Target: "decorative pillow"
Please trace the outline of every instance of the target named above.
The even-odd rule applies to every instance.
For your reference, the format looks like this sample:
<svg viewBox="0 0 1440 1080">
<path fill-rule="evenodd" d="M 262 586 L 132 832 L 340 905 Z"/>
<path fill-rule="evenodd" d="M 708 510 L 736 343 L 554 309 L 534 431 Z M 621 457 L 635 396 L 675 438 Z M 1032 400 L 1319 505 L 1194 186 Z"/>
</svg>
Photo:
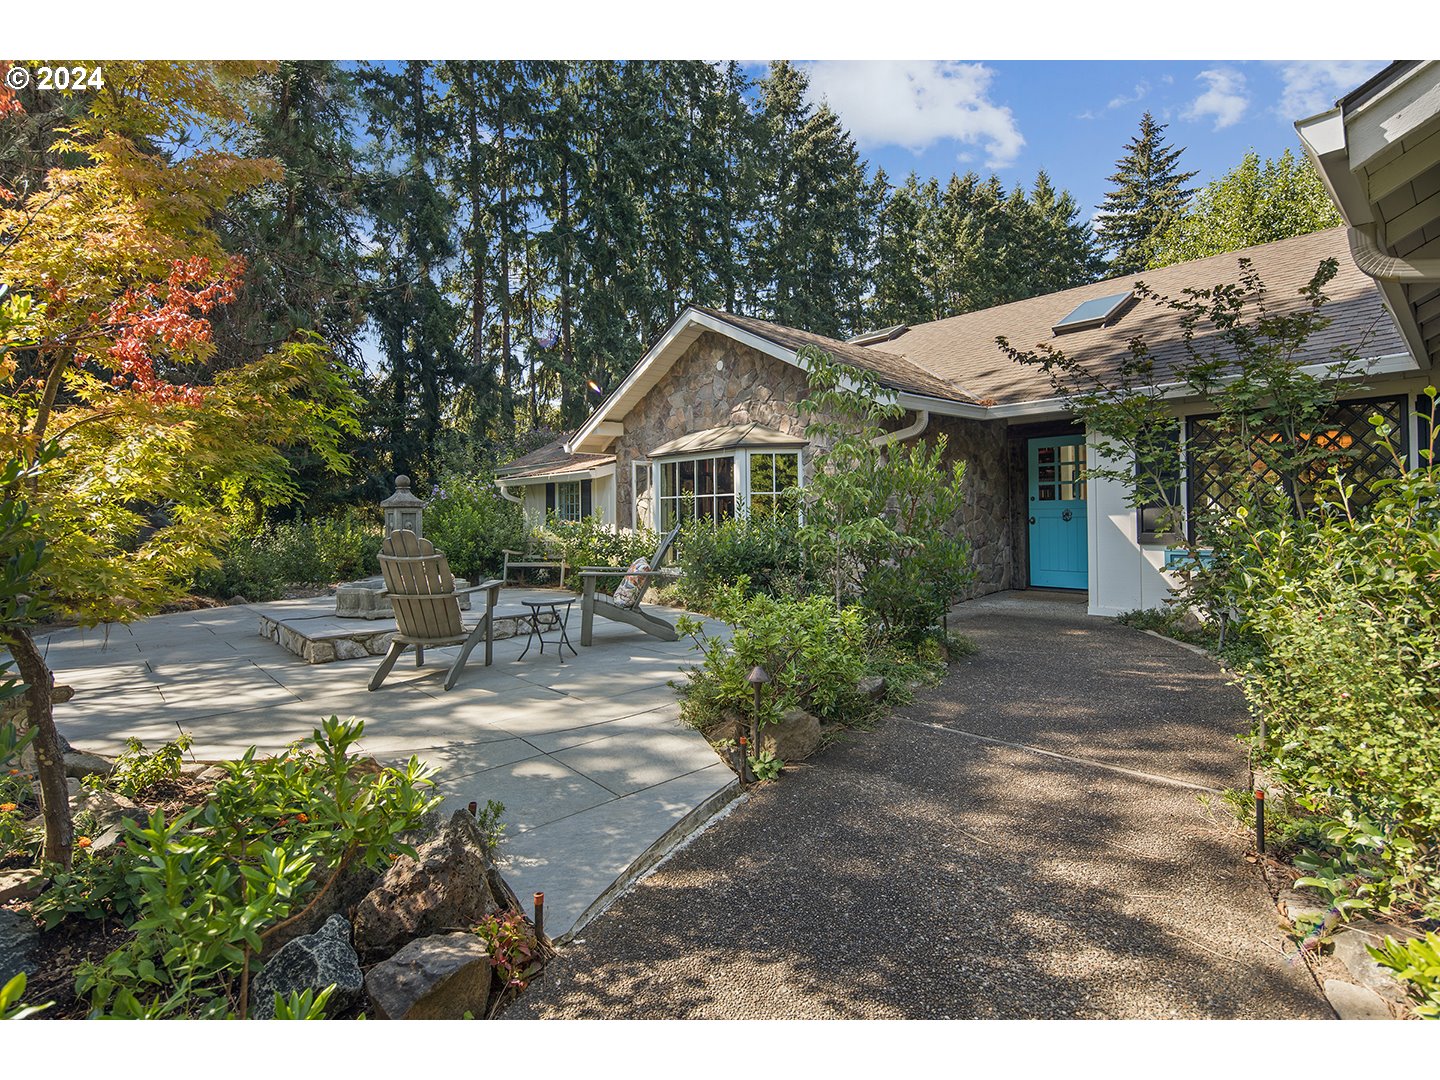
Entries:
<svg viewBox="0 0 1440 1080">
<path fill-rule="evenodd" d="M 612 599 L 620 607 L 632 607 L 637 604 L 648 579 L 641 575 L 650 570 L 648 559 L 642 557 L 635 560 L 627 569 L 627 575 L 613 592 Z"/>
</svg>

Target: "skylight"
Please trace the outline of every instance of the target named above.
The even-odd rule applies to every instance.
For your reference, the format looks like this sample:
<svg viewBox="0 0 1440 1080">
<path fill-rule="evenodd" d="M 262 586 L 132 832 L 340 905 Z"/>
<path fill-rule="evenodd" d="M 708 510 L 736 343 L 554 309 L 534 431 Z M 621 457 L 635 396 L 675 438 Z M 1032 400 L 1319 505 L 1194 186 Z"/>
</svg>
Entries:
<svg viewBox="0 0 1440 1080">
<path fill-rule="evenodd" d="M 1133 290 L 1122 293 L 1093 299 L 1082 303 L 1051 328 L 1056 334 L 1085 329 L 1104 324 L 1118 312 L 1134 295 Z"/>
</svg>

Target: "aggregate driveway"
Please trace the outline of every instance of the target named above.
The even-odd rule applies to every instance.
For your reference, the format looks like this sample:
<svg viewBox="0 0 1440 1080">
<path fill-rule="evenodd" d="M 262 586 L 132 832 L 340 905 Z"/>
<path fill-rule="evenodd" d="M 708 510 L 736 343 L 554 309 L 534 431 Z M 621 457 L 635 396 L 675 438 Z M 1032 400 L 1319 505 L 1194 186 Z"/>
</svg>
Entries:
<svg viewBox="0 0 1440 1080">
<path fill-rule="evenodd" d="M 952 626 L 971 636 L 980 651 L 873 732 L 857 734 L 753 793 L 578 934 L 546 974 L 507 1014 L 511 1018 L 596 1017 L 663 1018 L 1321 1018 L 1333 1015 L 1303 964 L 1294 961 L 1260 876 L 1244 859 L 1246 839 L 1223 805 L 1200 789 L 1245 785 L 1245 755 L 1233 736 L 1247 724 L 1244 700 L 1208 660 L 1136 631 L 1084 615 L 1083 607 L 1031 592 L 962 605 Z"/>
</svg>

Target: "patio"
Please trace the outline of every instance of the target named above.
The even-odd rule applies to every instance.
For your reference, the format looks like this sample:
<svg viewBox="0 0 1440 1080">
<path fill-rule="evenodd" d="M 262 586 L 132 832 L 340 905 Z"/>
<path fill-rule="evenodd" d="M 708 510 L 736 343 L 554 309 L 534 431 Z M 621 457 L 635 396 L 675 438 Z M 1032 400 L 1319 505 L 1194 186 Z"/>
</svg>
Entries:
<svg viewBox="0 0 1440 1080">
<path fill-rule="evenodd" d="M 735 792 L 732 774 L 698 733 L 679 722 L 675 692 L 668 685 L 692 657 L 688 641 L 665 643 L 619 624 L 596 620 L 594 645 L 560 661 L 553 643 L 525 651 L 526 635 L 495 641 L 495 663 L 487 668 L 478 649 L 451 692 L 441 686 L 456 649 L 427 649 L 425 666 L 417 670 L 409 652 L 376 693 L 365 689 L 378 657 L 311 665 L 259 633 L 260 616 L 319 619 L 334 610 L 329 596 L 164 615 L 103 631 L 58 630 L 38 639 L 60 683 L 74 687 L 75 697 L 54 710 L 61 733 L 78 748 L 114 755 L 134 736 L 152 748 L 185 731 L 194 737 L 193 753 L 200 761 L 235 757 L 253 744 L 266 754 L 307 736 L 319 718 L 333 714 L 366 721 L 362 750 L 387 763 L 416 756 L 434 768 L 446 815 L 472 801 L 504 803 L 505 837 L 498 854 L 506 878 L 522 898 L 545 891 L 547 930 L 553 938 L 566 933 L 678 823 L 700 821 Z M 519 615 L 524 601 L 570 596 L 558 590 L 505 588 L 496 616 Z M 570 637 L 578 643 L 579 601 L 571 612 Z M 394 625 L 367 622 L 366 631 Z"/>
</svg>

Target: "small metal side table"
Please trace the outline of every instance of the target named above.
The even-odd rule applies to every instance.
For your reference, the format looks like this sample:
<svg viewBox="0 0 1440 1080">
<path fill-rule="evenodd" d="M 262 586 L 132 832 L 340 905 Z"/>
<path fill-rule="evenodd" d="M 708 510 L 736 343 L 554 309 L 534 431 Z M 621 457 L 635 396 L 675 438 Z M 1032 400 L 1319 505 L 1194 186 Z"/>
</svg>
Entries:
<svg viewBox="0 0 1440 1080">
<path fill-rule="evenodd" d="M 525 648 L 518 659 L 523 659 L 533 642 L 538 638 L 540 645 L 540 653 L 544 653 L 547 640 L 556 645 L 560 656 L 560 662 L 564 664 L 563 649 L 568 646 L 576 657 L 578 653 L 568 638 L 566 630 L 571 607 L 574 598 L 566 600 L 548 601 L 521 601 L 529 610 L 530 634 Z M 543 631 L 540 622 L 542 615 L 548 615 L 549 627 Z M 545 634 L 558 632 L 558 636 L 547 639 Z"/>
</svg>

